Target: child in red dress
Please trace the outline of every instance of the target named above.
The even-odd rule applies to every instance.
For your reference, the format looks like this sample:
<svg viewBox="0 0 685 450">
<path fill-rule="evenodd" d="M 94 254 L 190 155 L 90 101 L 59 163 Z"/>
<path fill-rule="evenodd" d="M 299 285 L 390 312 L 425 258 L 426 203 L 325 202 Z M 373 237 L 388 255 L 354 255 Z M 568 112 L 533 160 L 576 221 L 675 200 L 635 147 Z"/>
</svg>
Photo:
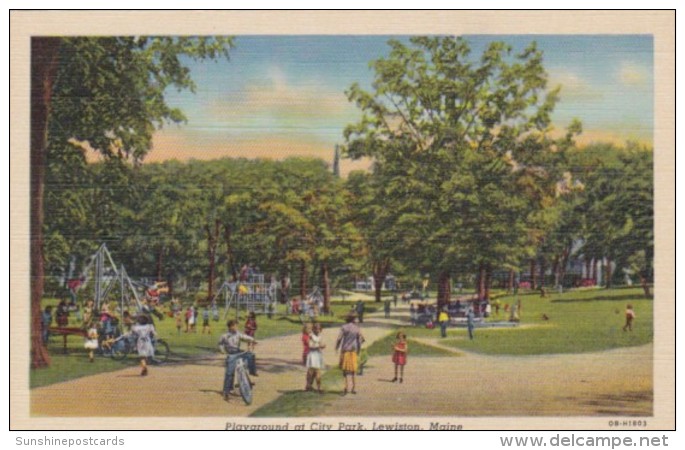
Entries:
<svg viewBox="0 0 685 450">
<path fill-rule="evenodd" d="M 407 359 L 407 354 L 408 348 L 406 339 L 406 335 L 402 332 L 398 332 L 396 336 L 396 340 L 393 348 L 393 352 L 392 361 L 395 366 L 394 373 L 394 377 L 391 382 L 396 382 L 398 379 L 398 367 L 399 369 L 399 382 L 402 383 L 403 379 L 404 366 L 406 365 Z"/>
<path fill-rule="evenodd" d="M 254 312 L 250 312 L 246 321 L 244 333 L 250 337 L 254 337 L 256 332 L 257 328 L 256 316 Z"/>
</svg>

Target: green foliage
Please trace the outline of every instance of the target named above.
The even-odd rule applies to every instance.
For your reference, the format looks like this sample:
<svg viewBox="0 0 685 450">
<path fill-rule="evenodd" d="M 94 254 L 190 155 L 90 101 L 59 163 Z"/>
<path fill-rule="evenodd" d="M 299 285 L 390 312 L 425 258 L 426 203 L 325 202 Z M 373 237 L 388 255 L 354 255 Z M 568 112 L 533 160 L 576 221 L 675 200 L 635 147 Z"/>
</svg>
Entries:
<svg viewBox="0 0 685 450">
<path fill-rule="evenodd" d="M 371 260 L 392 258 L 420 272 L 472 272 L 481 263 L 516 266 L 522 258 L 530 255 L 555 222 L 558 214 L 548 211 L 558 202 L 556 186 L 561 176 L 561 152 L 571 146 L 573 137 L 581 130 L 579 122 L 573 122 L 562 139 L 549 139 L 550 115 L 558 98 L 558 89 L 547 90 L 547 75 L 542 64 L 542 54 L 533 43 L 518 53 L 504 43 L 492 42 L 479 58 L 472 56 L 467 40 L 450 37 L 414 37 L 408 46 L 391 39 L 389 56 L 372 62 L 375 73 L 373 91 L 368 92 L 353 84 L 347 95 L 363 112 L 359 122 L 346 127 L 347 155 L 352 158 L 369 157 L 374 159 L 373 177 L 350 176 L 351 189 L 362 206 L 360 215 L 370 246 Z"/>
</svg>

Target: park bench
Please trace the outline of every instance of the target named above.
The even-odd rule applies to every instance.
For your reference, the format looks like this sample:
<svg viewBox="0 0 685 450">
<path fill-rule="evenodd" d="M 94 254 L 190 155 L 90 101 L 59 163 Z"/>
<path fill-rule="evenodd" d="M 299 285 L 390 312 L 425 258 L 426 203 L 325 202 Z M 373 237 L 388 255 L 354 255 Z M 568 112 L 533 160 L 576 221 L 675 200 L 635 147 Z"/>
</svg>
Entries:
<svg viewBox="0 0 685 450">
<path fill-rule="evenodd" d="M 61 335 L 63 338 L 63 351 L 66 355 L 67 351 L 67 336 L 74 335 L 82 337 L 87 337 L 87 331 L 81 328 L 77 327 L 50 327 L 49 330 L 50 335 Z"/>
</svg>

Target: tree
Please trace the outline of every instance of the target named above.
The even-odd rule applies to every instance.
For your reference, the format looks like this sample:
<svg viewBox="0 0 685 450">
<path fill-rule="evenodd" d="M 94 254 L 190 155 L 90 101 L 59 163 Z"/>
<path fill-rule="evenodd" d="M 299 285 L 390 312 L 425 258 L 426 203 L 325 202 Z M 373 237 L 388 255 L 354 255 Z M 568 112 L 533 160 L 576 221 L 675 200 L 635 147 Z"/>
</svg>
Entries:
<svg viewBox="0 0 685 450">
<path fill-rule="evenodd" d="M 181 60 L 182 56 L 198 59 L 214 59 L 221 56 L 227 57 L 232 43 L 232 38 L 158 37 L 49 38 L 33 37 L 31 45 L 31 271 L 32 276 L 31 299 L 31 365 L 35 368 L 49 366 L 49 358 L 40 337 L 40 306 L 44 283 L 43 211 L 45 172 L 47 149 L 53 145 L 61 147 L 71 145 L 74 152 L 83 152 L 85 148 L 92 148 L 107 157 L 142 159 L 150 149 L 153 131 L 167 122 L 180 122 L 185 118 L 180 110 L 167 106 L 164 93 L 167 87 L 192 90 L 194 86 L 188 69 Z"/>
<path fill-rule="evenodd" d="M 397 224 L 407 232 L 398 245 L 404 250 L 404 260 L 439 274 L 439 305 L 448 300 L 450 277 L 455 267 L 470 270 L 479 269 L 483 288 L 493 266 L 521 251 L 526 217 L 541 210 L 557 174 L 544 168 L 545 159 L 555 150 L 558 143 L 548 137 L 550 114 L 557 100 L 558 89 L 547 92 L 547 75 L 542 64 L 542 54 L 533 43 L 516 55 L 506 43 L 492 42 L 478 59 L 471 57 L 469 44 L 461 37 L 412 37 L 408 45 L 393 39 L 389 56 L 372 62 L 375 73 L 372 93 L 353 84 L 347 95 L 362 111 L 360 122 L 346 127 L 347 155 L 353 158 L 365 156 L 374 159 L 374 174 L 385 187 L 384 201 L 390 204 Z M 568 130 L 572 137 L 579 125 L 575 124 Z M 537 198 L 530 196 L 539 190 L 546 194 Z"/>
<path fill-rule="evenodd" d="M 651 149 L 630 142 L 622 149 L 611 144 L 597 143 L 571 153 L 570 164 L 575 176 L 582 184 L 583 190 L 574 211 L 581 223 L 582 252 L 588 260 L 598 261 L 606 258 L 604 283 L 610 288 L 614 274 L 613 267 L 631 268 L 638 275 L 645 291 L 645 295 L 649 296 L 649 285 L 653 279 L 653 257 L 654 253 L 653 220 L 653 154 Z M 594 266 L 592 272 L 597 272 Z"/>
</svg>

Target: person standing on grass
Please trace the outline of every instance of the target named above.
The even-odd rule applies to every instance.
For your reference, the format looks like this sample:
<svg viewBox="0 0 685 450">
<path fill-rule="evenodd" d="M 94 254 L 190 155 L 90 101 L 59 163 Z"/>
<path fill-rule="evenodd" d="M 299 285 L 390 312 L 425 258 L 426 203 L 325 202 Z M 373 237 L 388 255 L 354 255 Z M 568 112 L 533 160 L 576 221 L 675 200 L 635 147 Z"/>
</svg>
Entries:
<svg viewBox="0 0 685 450">
<path fill-rule="evenodd" d="M 96 321 L 92 320 L 88 325 L 84 345 L 84 349 L 88 350 L 89 356 L 89 360 L 91 363 L 94 362 L 94 352 L 99 348 L 97 327 L 95 322 Z"/>
<path fill-rule="evenodd" d="M 358 369 L 358 355 L 364 340 L 359 328 L 355 323 L 356 316 L 350 313 L 346 318 L 346 323 L 342 326 L 336 342 L 336 350 L 340 352 L 340 365 L 345 381 L 345 388 L 342 395 L 347 395 L 348 391 L 356 395 L 356 373 Z M 350 377 L 351 379 L 351 388 L 350 385 Z"/>
<path fill-rule="evenodd" d="M 177 335 L 181 336 L 181 331 L 183 324 L 183 315 L 182 311 L 176 311 L 175 313 L 175 317 L 176 321 L 175 322 L 177 331 Z"/>
<path fill-rule="evenodd" d="M 362 300 L 358 300 L 355 307 L 355 311 L 360 323 L 363 323 L 364 308 L 364 304 Z"/>
<path fill-rule="evenodd" d="M 205 334 L 205 330 L 207 330 L 207 334 L 212 334 L 211 331 L 210 323 L 209 318 L 209 309 L 206 305 L 205 307 L 202 314 L 203 321 L 202 334 Z"/>
<path fill-rule="evenodd" d="M 442 339 L 447 337 L 447 327 L 449 323 L 449 316 L 447 312 L 446 307 L 443 307 L 440 311 L 438 318 L 439 325 L 440 325 L 441 335 Z"/>
<path fill-rule="evenodd" d="M 147 359 L 154 357 L 154 349 L 153 340 L 157 335 L 154 325 L 151 322 L 148 316 L 144 314 L 140 314 L 137 319 L 137 324 L 132 326 L 131 332 L 136 339 L 136 348 L 140 359 L 141 371 L 141 376 L 148 376 Z"/>
<path fill-rule="evenodd" d="M 408 348 L 407 344 L 406 335 L 402 332 L 398 332 L 396 336 L 396 340 L 393 346 L 393 352 L 392 361 L 394 364 L 394 377 L 391 382 L 398 382 L 398 370 L 399 372 L 399 382 L 403 384 L 403 378 L 404 366 L 406 365 Z"/>
<path fill-rule="evenodd" d="M 190 307 L 188 321 L 189 328 L 189 332 L 196 333 L 196 323 L 197 315 L 196 310 L 194 305 L 191 305 Z"/>
<path fill-rule="evenodd" d="M 321 341 L 321 325 L 317 323 L 313 325 L 312 332 L 309 337 L 309 352 L 307 358 L 306 365 L 308 370 L 305 390 L 309 391 L 313 390 L 313 384 L 315 380 L 316 382 L 318 394 L 323 394 L 321 386 L 321 372 L 324 367 L 324 364 L 322 350 L 326 347 Z"/>
<path fill-rule="evenodd" d="M 473 340 L 474 336 L 474 314 L 473 309 L 470 305 L 467 314 L 467 328 L 470 340 Z"/>
<path fill-rule="evenodd" d="M 626 308 L 625 315 L 625 324 L 623 328 L 623 331 L 632 331 L 632 324 L 636 316 L 632 306 L 631 304 L 628 304 Z"/>
<path fill-rule="evenodd" d="M 385 318 L 389 318 L 390 317 L 390 313 L 391 305 L 389 298 L 384 301 L 384 316 Z"/>
<path fill-rule="evenodd" d="M 41 322 L 42 328 L 42 334 L 43 344 L 47 344 L 49 340 L 49 329 L 51 325 L 53 319 L 52 314 L 53 306 L 46 306 L 42 314 L 42 318 Z"/>
</svg>

